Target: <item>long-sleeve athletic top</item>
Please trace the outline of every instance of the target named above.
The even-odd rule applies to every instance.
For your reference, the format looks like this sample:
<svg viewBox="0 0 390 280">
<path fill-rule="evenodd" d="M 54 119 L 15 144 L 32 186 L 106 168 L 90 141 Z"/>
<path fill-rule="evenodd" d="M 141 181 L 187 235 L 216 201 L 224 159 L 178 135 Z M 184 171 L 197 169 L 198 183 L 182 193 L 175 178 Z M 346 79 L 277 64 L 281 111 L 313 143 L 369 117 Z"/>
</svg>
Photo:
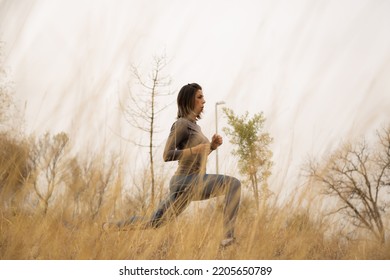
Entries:
<svg viewBox="0 0 390 280">
<path fill-rule="evenodd" d="M 183 150 L 188 148 L 197 146 L 199 144 L 210 144 L 210 141 L 203 134 L 199 125 L 194 121 L 189 120 L 185 118 L 179 118 L 172 126 L 170 132 L 163 154 L 164 161 L 174 161 L 178 160 L 178 166 L 175 175 L 184 175 L 195 174 L 205 172 L 205 158 L 199 154 L 195 154 L 185 157 L 183 155 Z M 202 159 L 204 162 L 202 165 Z"/>
</svg>

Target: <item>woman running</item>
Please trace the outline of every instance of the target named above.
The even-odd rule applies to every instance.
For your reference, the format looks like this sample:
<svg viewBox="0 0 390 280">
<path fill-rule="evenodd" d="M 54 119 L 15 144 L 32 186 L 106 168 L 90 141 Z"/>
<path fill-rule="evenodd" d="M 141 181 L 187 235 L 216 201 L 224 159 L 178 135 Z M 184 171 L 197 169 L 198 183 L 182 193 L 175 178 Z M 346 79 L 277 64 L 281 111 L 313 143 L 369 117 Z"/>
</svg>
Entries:
<svg viewBox="0 0 390 280">
<path fill-rule="evenodd" d="M 224 237 L 220 245 L 224 247 L 231 245 L 235 241 L 234 228 L 240 201 L 241 189 L 241 184 L 239 180 L 230 176 L 206 173 L 206 163 L 208 155 L 222 144 L 222 137 L 216 134 L 212 136 L 211 143 L 203 134 L 200 127 L 197 122 L 201 117 L 205 103 L 203 92 L 201 86 L 195 83 L 184 85 L 179 92 L 177 99 L 178 112 L 176 122 L 172 125 L 163 155 L 165 161 L 178 161 L 178 167 L 169 184 L 169 193 L 166 199 L 161 202 L 150 218 L 139 217 L 135 216 L 127 220 L 112 224 L 107 223 L 103 227 L 110 228 L 125 229 L 134 226 L 145 228 L 158 228 L 173 217 L 177 216 L 184 211 L 191 201 L 203 200 L 225 194 L 224 203 L 223 221 L 224 227 Z"/>
</svg>

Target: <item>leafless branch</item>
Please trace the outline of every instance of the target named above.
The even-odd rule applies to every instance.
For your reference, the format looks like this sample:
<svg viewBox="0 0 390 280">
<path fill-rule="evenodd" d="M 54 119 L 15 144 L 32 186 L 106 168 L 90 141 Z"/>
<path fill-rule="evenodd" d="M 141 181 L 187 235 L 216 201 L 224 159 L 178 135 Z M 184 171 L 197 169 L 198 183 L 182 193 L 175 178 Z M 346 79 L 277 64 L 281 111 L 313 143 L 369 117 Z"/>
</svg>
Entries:
<svg viewBox="0 0 390 280">
<path fill-rule="evenodd" d="M 386 207 L 386 201 L 380 200 L 379 197 L 380 190 L 384 187 L 383 181 L 390 164 L 389 150 L 390 142 L 385 139 L 389 134 L 383 133 L 379 139 L 381 144 L 378 148 L 383 152 L 376 156 L 369 151 L 369 147 L 366 141 L 362 141 L 354 145 L 350 143 L 344 144 L 327 159 L 324 164 L 319 164 L 312 161 L 308 163 L 308 177 L 321 184 L 324 194 L 337 197 L 343 205 L 339 208 L 329 213 L 332 214 L 343 212 L 347 215 L 354 226 L 370 230 L 378 239 L 384 242 L 384 228 L 382 214 L 381 214 Z"/>
</svg>

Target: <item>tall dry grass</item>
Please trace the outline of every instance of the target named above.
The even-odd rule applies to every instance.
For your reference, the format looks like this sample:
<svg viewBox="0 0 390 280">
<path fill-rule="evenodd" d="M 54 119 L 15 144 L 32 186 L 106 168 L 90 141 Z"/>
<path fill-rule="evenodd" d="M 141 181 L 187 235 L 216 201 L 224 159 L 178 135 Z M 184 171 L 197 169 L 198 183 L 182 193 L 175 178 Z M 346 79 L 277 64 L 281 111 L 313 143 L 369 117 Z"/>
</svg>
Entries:
<svg viewBox="0 0 390 280">
<path fill-rule="evenodd" d="M 105 232 L 101 230 L 102 219 L 92 220 L 86 217 L 80 217 L 70 222 L 61 211 L 53 210 L 46 215 L 30 213 L 2 211 L 0 217 L 0 259 L 74 259 L 78 260 L 91 259 L 138 259 L 146 260 L 155 259 L 159 260 L 170 259 L 212 260 L 219 259 L 288 259 L 301 260 L 324 259 L 390 259 L 389 245 L 381 246 L 370 239 L 354 240 L 346 240 L 337 235 L 327 236 L 326 232 L 332 225 L 309 211 L 299 213 L 289 207 L 263 209 L 260 213 L 253 212 L 249 202 L 244 200 L 237 223 L 237 243 L 225 249 L 220 249 L 222 223 L 220 210 L 207 207 L 200 209 L 188 209 L 184 214 L 162 228 L 138 231 Z"/>
<path fill-rule="evenodd" d="M 350 238 L 343 230 L 340 219 L 336 219 L 325 216 L 321 210 L 321 200 L 307 189 L 302 189 L 287 201 L 281 203 L 275 194 L 265 206 L 257 210 L 247 189 L 243 189 L 243 197 L 236 226 L 237 243 L 222 250 L 219 245 L 222 238 L 222 209 L 216 199 L 200 202 L 192 202 L 190 207 L 181 215 L 161 228 L 136 231 L 104 232 L 101 226 L 106 220 L 124 218 L 137 211 L 146 203 L 138 200 L 146 196 L 137 194 L 125 196 L 123 192 L 124 183 L 119 172 L 114 172 L 116 168 L 121 170 L 120 161 L 110 160 L 110 164 L 95 164 L 100 161 L 98 157 L 84 164 L 74 158 L 66 160 L 66 154 L 58 167 L 61 173 L 57 182 L 55 197 L 50 199 L 47 211 L 42 211 L 42 206 L 29 181 L 28 170 L 24 170 L 22 178 L 18 166 L 26 159 L 26 141 L 8 143 L 8 155 L 14 165 L 12 167 L 9 160 L 1 160 L 0 171 L 7 171 L 7 177 L 2 177 L 0 220 L 0 259 L 74 259 L 78 260 L 91 259 L 140 259 L 144 260 L 185 259 L 195 260 L 238 259 L 306 260 L 329 259 L 390 259 L 390 244 L 380 245 L 362 232 L 358 238 Z M 7 185 L 7 193 L 4 187 L 8 177 L 18 186 L 12 193 L 12 186 Z M 146 207 L 143 214 L 150 215 L 151 210 Z M 148 180 L 143 180 L 144 184 L 148 184 Z"/>
</svg>

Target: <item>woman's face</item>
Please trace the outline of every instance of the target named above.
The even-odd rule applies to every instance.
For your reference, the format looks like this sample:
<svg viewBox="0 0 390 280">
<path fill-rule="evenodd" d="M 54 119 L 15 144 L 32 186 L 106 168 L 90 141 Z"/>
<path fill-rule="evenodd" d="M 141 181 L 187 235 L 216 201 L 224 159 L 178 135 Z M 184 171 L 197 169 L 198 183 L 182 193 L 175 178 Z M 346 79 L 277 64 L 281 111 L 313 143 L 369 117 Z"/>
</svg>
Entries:
<svg viewBox="0 0 390 280">
<path fill-rule="evenodd" d="M 195 95 L 195 103 L 194 108 L 193 110 L 196 116 L 200 116 L 203 111 L 205 102 L 204 96 L 202 90 L 198 90 Z"/>
</svg>

